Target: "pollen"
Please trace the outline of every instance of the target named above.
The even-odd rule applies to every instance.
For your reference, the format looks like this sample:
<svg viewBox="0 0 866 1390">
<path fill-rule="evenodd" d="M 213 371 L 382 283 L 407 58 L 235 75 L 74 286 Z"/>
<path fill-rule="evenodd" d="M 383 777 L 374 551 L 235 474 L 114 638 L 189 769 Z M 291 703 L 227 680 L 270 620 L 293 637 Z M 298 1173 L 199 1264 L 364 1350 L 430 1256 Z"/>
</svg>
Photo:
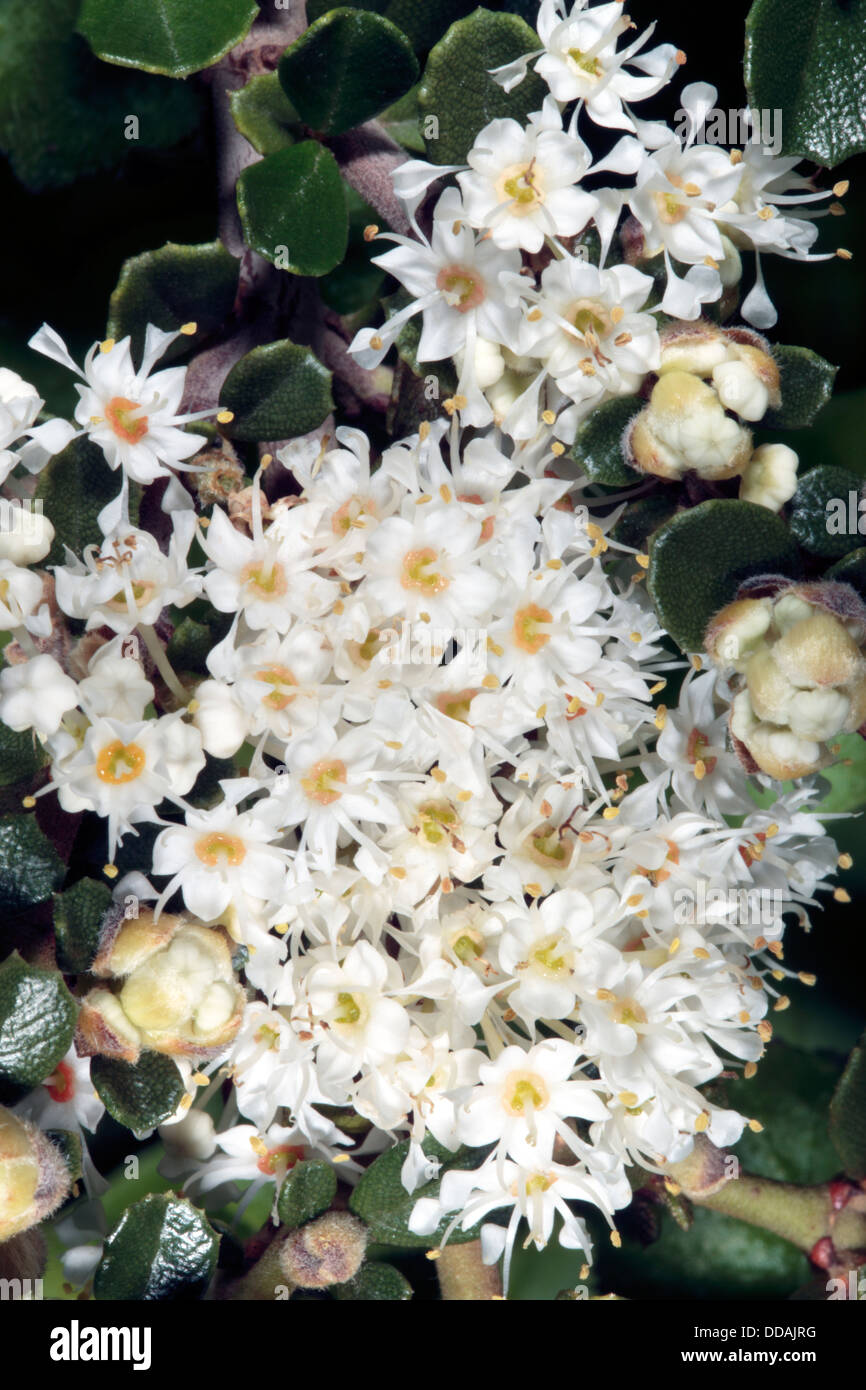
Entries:
<svg viewBox="0 0 866 1390">
<path fill-rule="evenodd" d="M 180 333 L 185 336 L 194 336 L 198 329 L 198 324 L 194 321 L 189 321 L 181 326 Z"/>
<path fill-rule="evenodd" d="M 369 243 L 379 234 L 379 226 L 375 224 L 369 224 L 364 228 L 363 235 L 364 241 Z"/>
<path fill-rule="evenodd" d="M 32 809 L 36 804 L 36 797 L 29 795 L 22 798 L 21 804 L 26 809 Z"/>
<path fill-rule="evenodd" d="M 222 424 L 230 424 L 234 419 L 234 413 L 229 410 L 222 410 L 216 415 L 217 423 Z"/>
</svg>

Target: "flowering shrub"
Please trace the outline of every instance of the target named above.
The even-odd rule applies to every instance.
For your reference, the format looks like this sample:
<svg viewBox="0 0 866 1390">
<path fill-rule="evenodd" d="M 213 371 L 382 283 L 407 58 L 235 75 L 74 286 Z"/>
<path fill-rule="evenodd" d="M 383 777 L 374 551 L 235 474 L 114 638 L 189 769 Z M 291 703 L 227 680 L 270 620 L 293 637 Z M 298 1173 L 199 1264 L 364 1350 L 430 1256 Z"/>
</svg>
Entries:
<svg viewBox="0 0 866 1390">
<path fill-rule="evenodd" d="M 7 812 L 0 821 L 1 890 L 18 932 L 0 974 L 0 1239 L 11 1244 L 52 1217 L 68 1288 L 98 1297 L 265 1299 L 328 1289 L 338 1298 L 406 1300 L 436 1264 L 445 1298 L 507 1296 L 522 1248 L 572 1250 L 574 1298 L 623 1286 L 610 1255 L 662 1203 L 687 1227 L 697 1206 L 773 1229 L 837 1278 L 864 1258 L 863 1054 L 853 1053 L 831 1111 L 845 1195 L 809 1187 L 810 1223 L 796 1225 L 768 1176 L 738 1186 L 740 1139 L 760 1169 L 761 1073 L 774 1064 L 773 1020 L 814 977 L 784 953 L 852 861 L 836 845 L 827 785 L 866 725 L 864 551 L 827 544 L 820 466 L 800 477 L 788 430 L 809 425 L 829 397 L 835 369 L 808 348 L 778 345 L 765 261 L 848 258 L 818 226 L 847 190 L 803 170 L 802 110 L 783 108 L 782 149 L 768 147 L 759 107 L 776 78 L 763 34 L 777 0 L 758 0 L 750 16 L 750 117 L 730 144 L 709 139 L 716 89 L 681 77 L 687 55 L 612 5 L 552 0 L 492 11 L 456 4 L 348 8 L 221 1 L 209 24 L 137 28 L 105 0 L 83 0 L 77 25 L 98 58 L 177 79 L 204 69 L 216 102 L 221 241 L 146 253 L 124 266 L 106 332 L 78 364 L 52 325 L 37 329 L 29 346 L 75 376 L 72 420 L 47 413 L 36 386 L 0 370 L 0 456 L 10 507 L 0 540 L 0 619 L 9 636 L 0 677 Z M 94 1136 L 106 1110 L 123 1128 L 131 1156 L 159 1156 L 149 1196 L 126 1202 Z"/>
</svg>

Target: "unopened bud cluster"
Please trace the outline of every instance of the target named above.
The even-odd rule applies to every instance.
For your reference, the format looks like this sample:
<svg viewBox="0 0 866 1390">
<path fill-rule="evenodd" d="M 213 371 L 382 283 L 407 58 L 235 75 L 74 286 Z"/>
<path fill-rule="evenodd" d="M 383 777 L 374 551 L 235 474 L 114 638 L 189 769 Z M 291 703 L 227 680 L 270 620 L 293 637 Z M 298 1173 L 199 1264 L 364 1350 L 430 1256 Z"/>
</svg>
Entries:
<svg viewBox="0 0 866 1390">
<path fill-rule="evenodd" d="M 866 719 L 866 607 L 849 585 L 831 582 L 798 585 L 779 579 L 768 584 L 772 592 L 758 597 L 742 597 L 725 607 L 711 622 L 706 638 L 706 648 L 718 666 L 736 673 L 740 687 L 732 704 L 730 728 L 738 751 L 748 771 L 757 768 L 780 780 L 803 777 L 827 765 L 834 757 L 828 744 L 840 734 L 856 731 Z"/>
</svg>

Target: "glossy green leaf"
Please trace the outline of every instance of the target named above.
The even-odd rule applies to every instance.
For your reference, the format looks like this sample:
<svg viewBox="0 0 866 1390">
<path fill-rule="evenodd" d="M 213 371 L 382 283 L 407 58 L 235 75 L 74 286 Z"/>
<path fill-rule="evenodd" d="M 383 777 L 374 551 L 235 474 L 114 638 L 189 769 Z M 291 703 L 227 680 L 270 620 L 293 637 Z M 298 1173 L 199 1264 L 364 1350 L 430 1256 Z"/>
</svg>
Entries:
<svg viewBox="0 0 866 1390">
<path fill-rule="evenodd" d="M 784 1239 L 707 1209 L 696 1209 L 692 1227 L 686 1232 L 666 1213 L 662 1214 L 660 1238 L 647 1246 L 626 1237 L 621 1250 L 614 1250 L 602 1236 L 598 1241 L 595 1271 L 599 1286 L 606 1292 L 613 1292 L 631 1298 L 673 1299 L 752 1299 L 785 1298 L 806 1281 L 810 1267 L 805 1255 Z"/>
<path fill-rule="evenodd" d="M 438 164 L 463 164 L 480 130 L 495 118 L 510 117 L 524 124 L 530 112 L 540 110 L 548 88 L 533 71 L 508 94 L 490 76 L 488 72 L 538 48 L 538 36 L 516 15 L 500 14 L 481 8 L 455 23 L 431 51 L 418 96 L 429 160 Z M 423 118 L 433 118 L 428 125 Z"/>
<path fill-rule="evenodd" d="M 122 0 L 83 0 L 77 28 L 103 61 L 179 78 L 210 66 L 237 44 L 247 33 L 260 10 L 253 0 Z"/>
<path fill-rule="evenodd" d="M 343 7 L 332 10 L 313 23 L 285 52 L 279 64 L 279 78 L 284 91 L 307 125 L 322 134 L 337 135 L 369 120 L 402 96 L 417 81 L 419 69 L 412 47 L 405 35 L 384 16 L 362 10 Z"/>
<path fill-rule="evenodd" d="M 379 123 L 394 140 L 412 153 L 422 155 L 426 152 L 420 125 L 420 113 L 418 101 L 418 86 L 414 87 L 395 103 L 382 112 L 378 118 Z"/>
<path fill-rule="evenodd" d="M 118 1059 L 99 1056 L 92 1058 L 91 1077 L 94 1087 L 111 1115 L 123 1126 L 137 1133 L 145 1132 L 167 1119 L 174 1113 L 184 1093 L 184 1085 L 178 1068 L 169 1056 L 147 1050 L 134 1065 Z"/>
<path fill-rule="evenodd" d="M 472 12 L 476 7 L 476 0 L 357 0 L 352 8 L 376 12 L 389 20 L 404 32 L 417 52 L 422 53 L 430 48 L 445 32 L 454 21 Z M 307 16 L 310 23 L 336 7 L 328 0 L 307 0 Z"/>
<path fill-rule="evenodd" d="M 32 814 L 8 814 L 0 817 L 0 912 L 15 913 L 43 902 L 62 884 L 66 868 Z"/>
<path fill-rule="evenodd" d="M 329 1209 L 336 1194 L 337 1180 L 333 1165 L 323 1160 L 310 1159 L 298 1162 L 288 1171 L 280 1188 L 278 1202 L 278 1213 L 281 1224 L 290 1229 L 294 1229 Z"/>
<path fill-rule="evenodd" d="M 333 1298 L 339 1301 L 409 1301 L 413 1296 L 412 1287 L 408 1280 L 393 1266 L 383 1262 L 369 1261 L 364 1263 L 356 1276 L 346 1283 L 332 1287 L 330 1291 Z"/>
<path fill-rule="evenodd" d="M 822 770 L 821 779 L 830 784 L 830 792 L 822 799 L 817 814 L 848 813 L 859 810 L 866 805 L 866 741 L 859 733 L 851 733 L 834 740 L 840 749 L 837 761 L 831 766 Z M 832 823 L 828 828 L 832 835 Z"/>
<path fill-rule="evenodd" d="M 183 245 L 172 243 L 129 259 L 122 266 L 117 285 L 110 298 L 107 337 L 118 339 L 130 334 L 135 361 L 139 361 L 144 342 L 146 325 L 152 323 L 166 331 L 175 331 L 189 322 L 195 322 L 199 334 L 210 332 L 219 327 L 231 312 L 237 291 L 239 262 L 227 252 L 220 241 L 197 245 Z M 180 337 L 160 359 L 163 364 L 188 351 L 195 338 Z"/>
<path fill-rule="evenodd" d="M 623 436 L 631 422 L 646 403 L 634 395 L 613 399 L 596 408 L 581 425 L 571 450 L 571 456 L 586 473 L 592 482 L 616 487 L 636 485 L 640 482 L 639 476 L 624 460 L 622 445 Z"/>
<path fill-rule="evenodd" d="M 303 137 L 300 117 L 286 95 L 275 72 L 270 72 L 252 78 L 243 86 L 230 95 L 231 114 L 239 131 L 261 155 L 268 155 L 293 144 Z"/>
<path fill-rule="evenodd" d="M 319 426 L 333 408 L 330 385 L 331 376 L 310 349 L 282 340 L 254 349 L 240 360 L 227 376 L 221 394 L 223 407 L 233 412 L 235 418 L 226 429 L 233 438 L 250 441 L 274 441 L 303 435 Z"/>
<path fill-rule="evenodd" d="M 80 177 L 116 166 L 133 151 L 174 145 L 197 127 L 202 111 L 201 95 L 190 86 L 136 72 L 105 68 L 74 29 L 80 0 L 53 0 L 49 5 L 26 0 L 0 0 L 0 150 L 7 155 L 15 175 L 32 190 L 61 186 Z M 128 118 L 132 114 L 138 124 L 132 128 Z"/>
<path fill-rule="evenodd" d="M 448 1169 L 467 1169 L 477 1167 L 484 1153 L 476 1149 L 461 1149 L 455 1155 L 428 1136 L 423 1143 L 424 1153 L 442 1163 L 438 1177 L 409 1194 L 401 1182 L 401 1169 L 409 1149 L 409 1141 L 403 1141 L 379 1156 L 362 1175 L 349 1200 L 349 1208 L 368 1225 L 371 1243 L 389 1246 L 431 1249 L 441 1240 L 450 1220 L 444 1218 L 438 1229 L 429 1235 L 418 1236 L 410 1230 L 408 1223 L 413 1209 L 419 1198 L 437 1197 L 441 1178 Z M 467 1231 L 456 1228 L 449 1237 L 450 1242 L 464 1242 L 478 1238 L 479 1228 L 476 1224 Z"/>
<path fill-rule="evenodd" d="M 101 544 L 102 537 L 97 518 L 103 507 L 119 495 L 122 481 L 121 473 L 110 469 L 100 448 L 83 436 L 79 436 L 49 461 L 39 478 L 35 496 L 43 501 L 44 513 L 55 527 L 55 538 L 44 564 L 63 564 L 65 545 L 80 555 L 87 544 Z M 131 491 L 137 497 L 137 488 L 133 483 Z"/>
<path fill-rule="evenodd" d="M 810 425 L 832 396 L 833 385 L 838 369 L 809 348 L 776 344 L 771 351 L 780 371 L 781 404 L 778 408 L 769 410 L 761 421 L 761 429 L 797 429 Z"/>
<path fill-rule="evenodd" d="M 78 1009 L 59 972 L 27 964 L 16 951 L 0 965 L 0 1099 L 12 1099 L 22 1090 L 36 1086 L 53 1072 L 71 1046 Z"/>
<path fill-rule="evenodd" d="M 854 473 L 835 467 L 819 466 L 810 470 L 801 478 L 791 503 L 790 524 L 791 533 L 805 550 L 814 555 L 835 559 L 859 547 L 862 539 L 858 531 L 861 480 Z"/>
<path fill-rule="evenodd" d="M 300 275 L 323 276 L 341 261 L 345 253 L 348 235 L 348 221 L 344 188 L 336 161 L 330 152 L 315 141 L 306 141 L 278 151 L 244 170 L 237 181 L 237 198 L 245 239 L 250 247 L 280 268 Z"/>
<path fill-rule="evenodd" d="M 675 516 L 656 531 L 651 539 L 648 587 L 661 623 L 684 650 L 695 653 L 703 650 L 704 634 L 711 617 L 733 598 L 744 579 L 762 573 L 796 574 L 799 562 L 797 550 L 783 521 L 766 508 L 740 500 L 714 499 Z"/>
<path fill-rule="evenodd" d="M 852 1052 L 833 1096 L 830 1106 L 830 1135 L 846 1175 L 857 1180 L 866 1179 L 866 1035 Z"/>
<path fill-rule="evenodd" d="M 88 972 L 97 952 L 101 923 L 112 902 L 111 891 L 105 883 L 90 878 L 82 878 L 66 891 L 54 895 L 54 924 L 58 965 L 62 971 L 72 974 Z"/>
<path fill-rule="evenodd" d="M 203 1298 L 215 1270 L 220 1239 L 203 1214 L 187 1200 L 169 1195 L 149 1195 L 128 1208 L 107 1238 L 103 1255 L 94 1277 L 94 1297 L 98 1300 L 125 1301 L 191 1301 Z"/>
<path fill-rule="evenodd" d="M 745 76 L 750 108 L 781 112 L 782 155 L 806 157 L 830 168 L 866 148 L 866 64 L 862 61 L 866 43 L 866 0 L 754 0 L 746 21 Z"/>
</svg>

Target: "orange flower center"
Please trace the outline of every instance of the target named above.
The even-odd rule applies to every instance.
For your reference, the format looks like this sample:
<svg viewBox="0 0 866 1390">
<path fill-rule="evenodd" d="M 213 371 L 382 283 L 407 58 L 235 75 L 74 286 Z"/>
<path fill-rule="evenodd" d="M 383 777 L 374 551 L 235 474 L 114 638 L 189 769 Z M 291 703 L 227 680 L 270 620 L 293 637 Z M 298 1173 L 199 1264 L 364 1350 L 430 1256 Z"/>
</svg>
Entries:
<svg viewBox="0 0 866 1390">
<path fill-rule="evenodd" d="M 375 517 L 375 506 L 371 499 L 352 496 L 335 511 L 331 520 L 332 529 L 336 535 L 341 536 L 345 535 L 354 527 L 364 527 L 362 518 L 366 516 Z"/>
<path fill-rule="evenodd" d="M 550 611 L 532 603 L 517 611 L 514 618 L 513 633 L 515 645 L 530 654 L 536 654 L 550 641 L 550 634 L 540 630 L 541 625 L 552 623 L 553 619 Z"/>
<path fill-rule="evenodd" d="M 72 1100 L 75 1094 L 75 1083 L 74 1072 L 68 1063 L 61 1061 L 52 1075 L 44 1083 L 49 1094 L 54 1101 L 63 1103 Z"/>
<path fill-rule="evenodd" d="M 114 785 L 119 785 L 131 782 L 141 775 L 146 765 L 146 754 L 140 746 L 134 743 L 125 745 L 119 739 L 104 747 L 99 754 L 96 763 L 96 772 L 101 781 Z"/>
<path fill-rule="evenodd" d="M 269 565 L 252 562 L 241 571 L 241 582 L 259 598 L 269 601 L 283 596 L 287 593 L 288 585 L 284 569 L 277 561 Z"/>
<path fill-rule="evenodd" d="M 148 416 L 137 413 L 142 409 L 138 403 L 123 397 L 113 397 L 105 407 L 105 417 L 115 435 L 126 443 L 137 444 L 148 432 Z"/>
<path fill-rule="evenodd" d="M 479 306 L 484 300 L 486 296 L 483 280 L 474 270 L 458 265 L 451 265 L 440 270 L 437 276 L 436 286 L 444 295 L 449 305 L 459 313 L 464 314 Z"/>
<path fill-rule="evenodd" d="M 210 868 L 221 864 L 234 867 L 242 863 L 246 855 L 246 846 L 241 838 L 224 832 L 212 832 L 199 838 L 194 845 L 196 856 Z"/>
<path fill-rule="evenodd" d="M 295 1165 L 304 1156 L 304 1150 L 301 1146 L 279 1145 L 268 1149 L 257 1161 L 257 1167 L 260 1172 L 270 1176 L 282 1174 Z"/>
<path fill-rule="evenodd" d="M 478 692 L 478 688 L 468 688 L 458 692 L 440 694 L 436 700 L 437 709 L 447 716 L 461 722 L 468 723 L 469 712 L 471 701 Z"/>
<path fill-rule="evenodd" d="M 436 594 L 449 587 L 450 580 L 440 572 L 430 569 L 438 560 L 437 552 L 429 547 L 408 552 L 404 557 L 401 576 L 401 582 L 404 589 L 417 591 L 426 594 Z"/>
<path fill-rule="evenodd" d="M 293 694 L 288 693 L 287 687 L 296 687 L 298 683 L 291 671 L 287 668 L 279 665 L 272 665 L 258 669 L 254 678 L 271 686 L 270 692 L 262 698 L 262 703 L 277 711 L 284 709 L 297 697 Z"/>
<path fill-rule="evenodd" d="M 337 785 L 347 781 L 346 766 L 341 760 L 320 760 L 310 768 L 308 774 L 301 779 L 301 786 L 308 797 L 322 805 L 330 805 L 343 794 Z"/>
</svg>

